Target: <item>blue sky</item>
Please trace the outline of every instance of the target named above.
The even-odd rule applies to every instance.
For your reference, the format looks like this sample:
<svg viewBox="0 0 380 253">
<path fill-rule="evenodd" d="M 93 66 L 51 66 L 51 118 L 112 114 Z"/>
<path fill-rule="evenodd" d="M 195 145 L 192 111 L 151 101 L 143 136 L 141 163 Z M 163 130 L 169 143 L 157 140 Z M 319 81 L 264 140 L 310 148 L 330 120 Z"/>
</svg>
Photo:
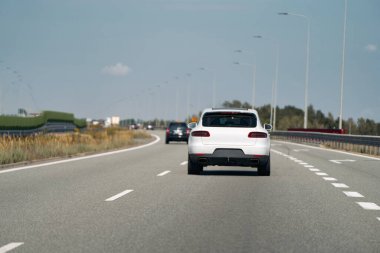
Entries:
<svg viewBox="0 0 380 253">
<path fill-rule="evenodd" d="M 256 106 L 271 103 L 271 91 L 275 74 L 276 44 L 280 47 L 278 86 L 278 102 L 279 106 L 292 105 L 303 108 L 304 102 L 307 20 L 293 16 L 278 16 L 278 12 L 302 13 L 311 19 L 309 103 L 326 113 L 331 112 L 336 118 L 339 114 L 340 82 L 342 55 L 344 0 L 175 0 L 32 0 L 0 0 L 0 113 L 15 114 L 18 108 L 24 108 L 28 111 L 55 110 L 75 113 L 76 117 L 101 118 L 117 115 L 123 118 L 136 117 L 146 119 L 155 117 L 171 119 L 184 119 L 187 112 L 196 112 L 212 105 L 212 81 L 215 74 L 216 104 L 220 106 L 223 101 L 235 99 L 252 102 L 252 69 L 247 66 L 233 65 L 235 61 L 251 64 L 256 63 Z M 348 0 L 348 5 L 344 101 L 343 119 L 365 117 L 380 121 L 380 51 L 380 2 L 376 0 Z M 261 34 L 261 40 L 252 37 Z M 243 53 L 235 53 L 238 48 Z"/>
</svg>

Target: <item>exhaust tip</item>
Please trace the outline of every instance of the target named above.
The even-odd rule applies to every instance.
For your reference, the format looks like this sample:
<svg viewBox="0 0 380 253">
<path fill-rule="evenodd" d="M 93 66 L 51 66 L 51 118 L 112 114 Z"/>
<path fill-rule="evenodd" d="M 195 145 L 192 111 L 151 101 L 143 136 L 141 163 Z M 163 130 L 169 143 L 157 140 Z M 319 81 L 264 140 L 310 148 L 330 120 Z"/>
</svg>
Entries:
<svg viewBox="0 0 380 253">
<path fill-rule="evenodd" d="M 259 160 L 257 159 L 250 159 L 250 161 L 252 164 L 252 166 L 258 166 L 259 164 Z"/>
<path fill-rule="evenodd" d="M 203 164 L 207 164 L 207 158 L 202 157 L 200 158 L 199 159 L 199 163 Z"/>
</svg>

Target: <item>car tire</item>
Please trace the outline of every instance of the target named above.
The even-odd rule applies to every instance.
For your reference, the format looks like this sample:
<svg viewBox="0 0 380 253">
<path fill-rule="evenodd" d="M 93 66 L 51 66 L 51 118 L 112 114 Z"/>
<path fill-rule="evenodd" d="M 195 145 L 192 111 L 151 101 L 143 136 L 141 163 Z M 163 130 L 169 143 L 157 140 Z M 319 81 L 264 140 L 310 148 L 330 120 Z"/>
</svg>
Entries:
<svg viewBox="0 0 380 253">
<path fill-rule="evenodd" d="M 198 175 L 199 174 L 203 171 L 203 166 L 201 164 L 194 162 L 191 161 L 190 157 L 188 157 L 188 173 L 189 175 L 194 174 Z"/>
<path fill-rule="evenodd" d="M 258 175 L 263 176 L 270 176 L 270 157 L 269 157 L 267 162 L 265 164 L 261 165 L 258 166 Z"/>
<path fill-rule="evenodd" d="M 167 138 L 165 141 L 165 144 L 169 144 L 169 140 Z"/>
</svg>

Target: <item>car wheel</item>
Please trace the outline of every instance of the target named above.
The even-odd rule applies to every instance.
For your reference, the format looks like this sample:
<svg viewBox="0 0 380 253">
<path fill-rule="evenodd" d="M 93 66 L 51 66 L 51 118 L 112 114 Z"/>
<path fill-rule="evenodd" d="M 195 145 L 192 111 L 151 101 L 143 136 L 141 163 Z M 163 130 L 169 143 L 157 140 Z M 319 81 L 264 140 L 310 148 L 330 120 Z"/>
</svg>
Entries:
<svg viewBox="0 0 380 253">
<path fill-rule="evenodd" d="M 258 175 L 263 176 L 270 176 L 270 156 L 266 164 L 260 165 L 258 167 Z"/>
<path fill-rule="evenodd" d="M 190 156 L 188 159 L 188 174 L 200 174 L 203 170 L 203 166 L 201 164 L 194 162 L 191 161 Z"/>
<path fill-rule="evenodd" d="M 167 138 L 165 141 L 165 144 L 169 144 L 169 140 Z"/>
</svg>

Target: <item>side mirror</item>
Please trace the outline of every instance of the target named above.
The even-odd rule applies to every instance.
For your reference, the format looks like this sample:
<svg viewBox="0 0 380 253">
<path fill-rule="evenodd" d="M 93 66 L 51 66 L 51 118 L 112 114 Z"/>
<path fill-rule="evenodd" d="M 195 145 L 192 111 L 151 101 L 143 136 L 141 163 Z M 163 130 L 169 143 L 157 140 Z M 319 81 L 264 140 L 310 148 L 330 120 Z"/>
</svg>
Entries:
<svg viewBox="0 0 380 253">
<path fill-rule="evenodd" d="M 272 129 L 272 125 L 268 124 L 264 124 L 264 128 L 268 131 L 271 131 Z"/>
<path fill-rule="evenodd" d="M 194 129 L 197 125 L 197 123 L 196 122 L 192 122 L 187 125 L 189 127 L 187 128 Z"/>
</svg>

